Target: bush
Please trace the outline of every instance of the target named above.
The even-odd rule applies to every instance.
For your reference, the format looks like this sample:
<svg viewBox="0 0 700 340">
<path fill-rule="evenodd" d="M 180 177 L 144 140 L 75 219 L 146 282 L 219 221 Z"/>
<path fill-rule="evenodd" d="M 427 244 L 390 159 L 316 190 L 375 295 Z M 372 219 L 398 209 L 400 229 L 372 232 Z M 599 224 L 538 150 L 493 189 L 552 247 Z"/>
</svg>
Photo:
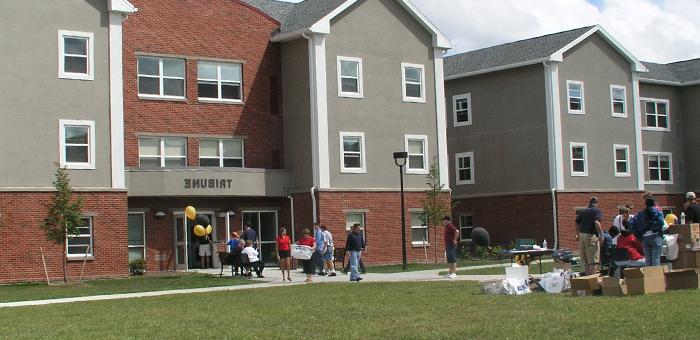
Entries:
<svg viewBox="0 0 700 340">
<path fill-rule="evenodd" d="M 141 276 L 145 272 L 146 264 L 145 260 L 141 259 L 137 259 L 130 262 L 129 263 L 129 270 L 130 274 L 136 276 L 136 275 Z"/>
</svg>

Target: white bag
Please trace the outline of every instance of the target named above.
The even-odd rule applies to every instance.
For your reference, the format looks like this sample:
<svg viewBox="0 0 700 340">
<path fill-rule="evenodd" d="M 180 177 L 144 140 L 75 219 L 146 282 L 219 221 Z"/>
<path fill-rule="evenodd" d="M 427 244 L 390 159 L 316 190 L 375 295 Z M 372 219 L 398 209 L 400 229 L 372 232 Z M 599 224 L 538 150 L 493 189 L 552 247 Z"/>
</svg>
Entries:
<svg viewBox="0 0 700 340">
<path fill-rule="evenodd" d="M 306 260 L 310 259 L 313 253 L 313 249 L 310 246 L 293 244 L 292 246 L 291 244 L 291 256 L 296 259 Z"/>
<path fill-rule="evenodd" d="M 511 295 L 521 295 L 526 294 L 531 292 L 528 284 L 526 280 L 510 279 L 504 279 L 503 282 L 503 289 L 506 294 Z"/>
<path fill-rule="evenodd" d="M 678 258 L 679 247 L 677 242 L 678 234 L 669 234 L 664 236 L 665 246 L 664 248 L 667 259 L 672 261 Z"/>
</svg>

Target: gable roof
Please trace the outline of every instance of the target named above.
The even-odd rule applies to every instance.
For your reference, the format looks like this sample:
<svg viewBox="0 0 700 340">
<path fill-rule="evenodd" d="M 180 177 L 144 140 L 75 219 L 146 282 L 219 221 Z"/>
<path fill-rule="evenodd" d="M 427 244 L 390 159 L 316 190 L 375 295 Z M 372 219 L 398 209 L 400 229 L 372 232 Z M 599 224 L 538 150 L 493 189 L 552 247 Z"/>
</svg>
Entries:
<svg viewBox="0 0 700 340">
<path fill-rule="evenodd" d="M 514 42 L 450 56 L 445 58 L 445 79 L 447 80 L 536 64 L 549 61 L 563 61 L 563 54 L 593 34 L 598 33 L 631 63 L 633 71 L 640 72 L 645 72 L 647 68 L 623 47 L 599 25 L 578 28 L 570 30 Z"/>
<path fill-rule="evenodd" d="M 108 10 L 113 12 L 117 12 L 125 14 L 135 13 L 138 9 L 132 4 L 127 0 L 108 0 Z"/>
<path fill-rule="evenodd" d="M 287 41 L 301 37 L 305 33 L 317 33 L 330 34 L 330 21 L 359 0 L 307 0 L 297 3 L 291 3 L 274 0 L 239 0 L 259 9 L 280 22 L 280 31 L 273 36 L 272 41 Z M 448 49 L 452 47 L 451 43 L 440 31 L 407 0 L 396 0 L 429 32 L 433 35 L 433 46 Z"/>
<path fill-rule="evenodd" d="M 647 62 L 643 62 L 650 71 L 640 78 L 640 81 L 650 83 L 655 83 L 682 86 L 700 84 L 700 58 L 666 64 L 662 64 Z"/>
</svg>

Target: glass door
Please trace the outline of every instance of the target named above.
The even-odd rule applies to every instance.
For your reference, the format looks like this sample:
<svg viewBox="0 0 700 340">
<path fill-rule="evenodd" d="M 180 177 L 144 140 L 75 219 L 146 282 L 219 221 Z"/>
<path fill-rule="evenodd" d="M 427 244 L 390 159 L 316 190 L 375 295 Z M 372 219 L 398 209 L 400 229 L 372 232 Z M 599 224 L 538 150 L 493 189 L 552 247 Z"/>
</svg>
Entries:
<svg viewBox="0 0 700 340">
<path fill-rule="evenodd" d="M 174 224 L 175 246 L 175 270 L 188 270 L 187 238 L 187 226 L 186 219 L 184 214 L 176 214 L 174 217 Z"/>
<path fill-rule="evenodd" d="M 265 262 L 267 264 L 276 264 L 273 254 L 275 251 L 275 244 L 278 231 L 278 217 L 276 211 L 244 211 L 243 213 L 242 220 L 243 224 L 249 223 L 257 234 L 261 244 L 259 251 L 261 261 Z"/>
<path fill-rule="evenodd" d="M 185 218 L 184 212 L 179 212 L 174 215 L 175 253 L 175 270 L 185 270 L 202 267 L 202 260 L 199 255 L 199 244 L 196 240 L 199 238 L 194 234 L 194 225 Z M 214 214 L 211 212 L 202 212 L 202 214 L 208 216 L 214 230 L 209 239 L 216 240 L 216 228 Z M 212 255 L 211 259 L 214 267 L 219 265 L 218 257 L 214 249 L 212 249 Z"/>
</svg>

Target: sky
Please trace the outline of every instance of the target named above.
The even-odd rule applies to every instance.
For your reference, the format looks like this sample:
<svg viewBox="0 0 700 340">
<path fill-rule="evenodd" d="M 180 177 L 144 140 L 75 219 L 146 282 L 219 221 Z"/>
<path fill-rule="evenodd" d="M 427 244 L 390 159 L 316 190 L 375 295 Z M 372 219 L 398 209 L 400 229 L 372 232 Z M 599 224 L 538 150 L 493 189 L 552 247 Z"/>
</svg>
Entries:
<svg viewBox="0 0 700 340">
<path fill-rule="evenodd" d="M 700 58 L 700 0 L 410 0 L 452 41 L 454 48 L 449 54 L 459 53 L 590 25 L 599 24 L 628 50 L 640 60 L 661 63 Z"/>
</svg>

